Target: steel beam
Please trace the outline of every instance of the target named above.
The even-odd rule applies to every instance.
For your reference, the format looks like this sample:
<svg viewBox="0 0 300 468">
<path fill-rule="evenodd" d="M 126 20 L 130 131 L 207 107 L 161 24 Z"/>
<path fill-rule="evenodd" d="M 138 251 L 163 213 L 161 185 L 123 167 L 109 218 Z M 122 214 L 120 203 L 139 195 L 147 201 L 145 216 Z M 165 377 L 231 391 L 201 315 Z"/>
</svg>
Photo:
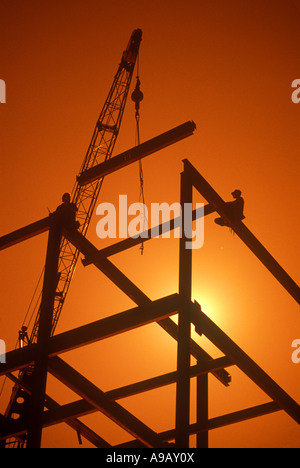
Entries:
<svg viewBox="0 0 300 468">
<path fill-rule="evenodd" d="M 194 186 L 199 192 L 210 204 L 214 206 L 216 210 L 236 233 L 247 246 L 265 266 L 269 271 L 295 300 L 300 304 L 300 288 L 281 266 L 243 223 L 242 221 L 237 221 L 233 220 L 228 211 L 225 202 L 188 160 L 184 160 L 184 167 L 190 174 Z"/>
<path fill-rule="evenodd" d="M 144 305 L 100 320 L 54 336 L 49 340 L 49 357 L 54 356 L 60 353 L 66 352 L 84 345 L 101 340 L 133 328 L 155 321 L 176 340 L 178 339 L 178 326 L 170 319 L 158 317 L 165 317 L 177 312 L 179 296 L 175 294 L 152 302 L 148 297 Z M 36 344 L 26 346 L 26 347 L 8 352 L 6 358 L 6 364 L 1 364 L 0 369 L 0 375 L 7 375 L 16 370 L 25 368 L 34 363 L 38 349 Z M 193 356 L 201 360 L 204 368 L 210 367 L 213 359 L 191 339 L 191 352 Z M 222 360 L 217 367 L 211 369 L 212 374 L 225 385 L 228 386 L 228 373 L 223 369 L 229 367 L 230 363 L 225 360 L 222 368 Z"/>
<path fill-rule="evenodd" d="M 203 313 L 198 305 L 194 304 L 191 309 L 192 317 L 192 321 L 198 329 L 201 329 L 202 333 L 216 346 L 236 365 L 255 383 L 281 408 L 295 420 L 300 425 L 300 406 L 268 375 L 239 347 L 216 325 Z"/>
<path fill-rule="evenodd" d="M 50 223 L 50 217 L 47 217 L 10 233 L 1 237 L 0 238 L 0 250 L 3 250 L 16 244 L 24 241 L 35 236 L 45 232 L 49 229 Z"/>
<path fill-rule="evenodd" d="M 87 170 L 77 177 L 78 184 L 82 186 L 90 183 L 105 176 L 130 164 L 139 160 L 164 148 L 193 134 L 196 128 L 195 122 L 189 121 L 172 129 L 162 134 L 128 150 L 102 163 Z"/>
<path fill-rule="evenodd" d="M 143 305 L 126 311 L 77 328 L 57 335 L 52 337 L 49 344 L 49 355 L 52 356 L 111 337 L 119 334 L 173 315 L 178 312 L 178 294 L 174 294 Z"/>
<path fill-rule="evenodd" d="M 115 315 L 99 320 L 51 337 L 48 344 L 48 353 L 49 357 L 81 347 L 107 338 L 173 315 L 178 312 L 178 294 L 174 294 L 163 298 L 148 302 L 142 306 L 133 308 Z M 37 344 L 33 344 L 7 353 L 6 358 L 6 363 L 0 365 L 0 375 L 6 375 L 16 370 L 21 369 L 33 364 L 39 353 L 39 348 Z"/>
<path fill-rule="evenodd" d="M 135 395 L 140 393 L 159 388 L 163 386 L 172 384 L 177 382 L 177 370 L 160 376 L 155 377 L 123 387 L 113 390 L 106 392 L 107 396 L 112 399 L 115 400 Z M 226 357 L 222 357 L 217 359 L 205 362 L 201 362 L 198 364 L 190 367 L 189 374 L 190 378 L 210 373 L 219 369 L 223 369 L 229 367 L 233 365 L 230 360 Z"/>
<path fill-rule="evenodd" d="M 38 352 L 38 348 L 36 344 L 32 344 L 21 349 L 17 349 L 6 353 L 6 363 L 0 364 L 0 377 L 14 371 L 21 370 L 34 363 Z"/>
<path fill-rule="evenodd" d="M 216 429 L 262 416 L 274 413 L 279 411 L 282 409 L 274 402 L 271 402 L 259 405 L 220 416 L 210 419 L 206 425 L 202 423 L 194 423 L 189 426 L 189 435 L 197 434 L 211 430 Z M 175 435 L 175 430 L 170 430 L 159 434 L 159 436 L 164 442 L 174 439 Z M 122 446 L 125 448 L 126 443 Z"/>
</svg>

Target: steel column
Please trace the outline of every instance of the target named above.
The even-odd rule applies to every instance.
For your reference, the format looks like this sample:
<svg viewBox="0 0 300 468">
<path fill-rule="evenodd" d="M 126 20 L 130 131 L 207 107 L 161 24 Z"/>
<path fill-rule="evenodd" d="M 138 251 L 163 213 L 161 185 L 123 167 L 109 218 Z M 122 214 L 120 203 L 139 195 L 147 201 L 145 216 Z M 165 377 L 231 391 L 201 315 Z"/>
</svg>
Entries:
<svg viewBox="0 0 300 468">
<path fill-rule="evenodd" d="M 190 348 L 191 330 L 190 303 L 191 299 L 192 277 L 192 250 L 186 248 L 187 235 L 186 230 L 187 220 L 185 212 L 185 204 L 192 204 L 192 188 L 191 179 L 185 170 L 181 175 L 181 193 L 182 227 L 180 241 L 179 268 L 179 290 L 180 302 L 178 318 L 178 337 L 177 360 L 177 375 L 176 398 L 176 430 L 175 445 L 179 448 L 185 448 L 189 447 L 189 435 L 188 431 L 189 425 L 190 401 L 190 358 L 191 352 Z M 190 228 L 192 231 L 192 224 Z"/>
<path fill-rule="evenodd" d="M 47 379 L 48 359 L 48 346 L 51 334 L 53 315 L 54 302 L 57 283 L 57 275 L 61 238 L 61 227 L 53 217 L 49 232 L 47 252 L 42 297 L 40 309 L 40 317 L 37 341 L 37 347 L 38 351 L 36 355 L 34 367 L 32 387 L 31 410 L 31 417 L 29 423 L 27 448 L 40 448 L 41 441 L 46 384 Z"/>
<path fill-rule="evenodd" d="M 204 374 L 197 377 L 197 423 L 206 427 L 208 426 L 208 374 Z M 209 444 L 208 435 L 208 430 L 197 434 L 197 448 L 208 448 L 208 442 Z"/>
</svg>

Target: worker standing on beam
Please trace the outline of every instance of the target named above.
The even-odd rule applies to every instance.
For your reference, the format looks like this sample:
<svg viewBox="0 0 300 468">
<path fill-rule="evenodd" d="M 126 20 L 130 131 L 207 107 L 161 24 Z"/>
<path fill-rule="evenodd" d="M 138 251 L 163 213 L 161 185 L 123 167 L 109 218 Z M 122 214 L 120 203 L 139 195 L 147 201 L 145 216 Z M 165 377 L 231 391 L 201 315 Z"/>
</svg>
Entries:
<svg viewBox="0 0 300 468">
<path fill-rule="evenodd" d="M 80 225 L 78 221 L 76 221 L 76 214 L 78 210 L 76 204 L 71 202 L 71 197 L 69 193 L 65 193 L 62 197 L 62 199 L 63 203 L 56 208 L 55 214 L 56 214 L 63 219 L 65 223 L 69 225 L 70 227 L 78 229 Z"/>
</svg>

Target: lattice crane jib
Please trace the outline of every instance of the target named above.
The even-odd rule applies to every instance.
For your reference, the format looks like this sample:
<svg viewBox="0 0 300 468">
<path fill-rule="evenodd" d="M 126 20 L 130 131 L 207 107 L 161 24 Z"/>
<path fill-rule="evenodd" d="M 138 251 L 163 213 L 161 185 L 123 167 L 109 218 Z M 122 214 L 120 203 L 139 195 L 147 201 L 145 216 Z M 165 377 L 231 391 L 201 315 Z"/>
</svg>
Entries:
<svg viewBox="0 0 300 468">
<path fill-rule="evenodd" d="M 121 61 L 106 100 L 96 124 L 87 152 L 79 172 L 79 176 L 87 170 L 107 160 L 111 157 L 119 132 L 132 78 L 142 36 L 142 30 L 136 29 L 132 34 L 127 47 L 122 56 Z M 65 237 L 62 241 L 58 271 L 58 281 L 53 318 L 52 334 L 54 333 L 75 269 L 78 258 L 78 251 Z M 80 224 L 79 231 L 84 235 L 86 235 L 98 196 L 103 183 L 103 178 L 82 186 L 76 182 L 73 191 L 72 201 L 77 207 L 77 219 Z M 36 342 L 39 321 L 39 317 L 37 316 L 31 335 L 31 342 Z"/>
<path fill-rule="evenodd" d="M 132 34 L 126 49 L 123 54 L 112 84 L 105 102 L 98 119 L 86 154 L 79 172 L 78 177 L 87 170 L 110 159 L 118 136 L 136 62 L 142 37 L 141 29 L 135 29 Z M 79 252 L 67 239 L 63 237 L 61 243 L 58 267 L 58 279 L 53 314 L 53 318 L 51 335 L 53 335 L 56 328 L 77 263 Z M 80 225 L 78 230 L 81 234 L 86 235 L 91 219 L 103 182 L 104 176 L 102 178 L 83 186 L 76 181 L 72 193 L 72 202 L 77 206 L 77 220 Z M 28 399 L 28 394 L 19 387 L 15 386 L 12 393 L 10 401 L 5 414 L 6 418 L 15 417 L 16 414 L 26 419 L 26 414 L 20 415 L 21 407 L 23 412 L 27 405 L 18 406 L 18 399 Z M 30 336 L 29 341 L 35 344 L 38 335 L 40 311 L 38 310 Z M 30 379 L 31 368 L 21 372 L 19 376 L 22 380 Z M 16 443 L 22 445 L 22 439 Z"/>
</svg>

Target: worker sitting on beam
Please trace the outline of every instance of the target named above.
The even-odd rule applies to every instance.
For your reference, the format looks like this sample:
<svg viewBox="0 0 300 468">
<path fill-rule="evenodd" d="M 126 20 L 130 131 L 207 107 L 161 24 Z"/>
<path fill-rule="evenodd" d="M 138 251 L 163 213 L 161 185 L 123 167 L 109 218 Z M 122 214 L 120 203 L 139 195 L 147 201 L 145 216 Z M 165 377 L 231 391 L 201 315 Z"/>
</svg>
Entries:
<svg viewBox="0 0 300 468">
<path fill-rule="evenodd" d="M 242 194 L 241 190 L 237 189 L 238 190 L 234 190 L 231 194 L 235 200 L 231 202 L 227 202 L 226 205 L 229 217 L 235 222 L 238 221 L 245 219 L 244 212 L 244 200 L 242 196 L 240 195 Z M 221 217 L 215 219 L 215 223 L 221 226 L 225 226 L 230 227 L 226 221 Z"/>
</svg>

